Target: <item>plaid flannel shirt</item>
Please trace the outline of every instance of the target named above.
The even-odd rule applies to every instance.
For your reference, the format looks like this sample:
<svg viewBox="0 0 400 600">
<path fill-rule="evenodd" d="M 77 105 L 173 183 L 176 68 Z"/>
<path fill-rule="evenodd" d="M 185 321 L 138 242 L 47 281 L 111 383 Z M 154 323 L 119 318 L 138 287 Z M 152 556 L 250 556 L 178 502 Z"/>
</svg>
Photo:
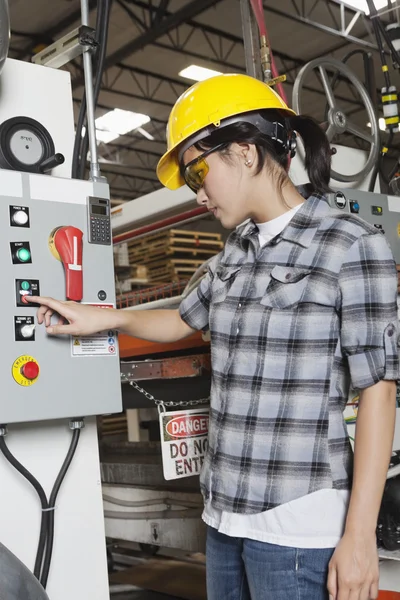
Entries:
<svg viewBox="0 0 400 600">
<path fill-rule="evenodd" d="M 203 495 L 216 509 L 248 514 L 261 512 L 324 488 L 350 489 L 352 476 L 352 452 L 343 415 L 350 387 L 361 390 L 383 379 L 398 380 L 397 274 L 394 259 L 383 234 L 357 217 L 331 208 L 324 197 L 314 194 L 307 199 L 284 230 L 260 249 L 257 226 L 251 221 L 231 234 L 222 252 L 212 260 L 208 273 L 197 288 L 180 305 L 181 318 L 194 329 L 210 329 L 212 369 L 209 445 L 200 480 Z"/>
</svg>

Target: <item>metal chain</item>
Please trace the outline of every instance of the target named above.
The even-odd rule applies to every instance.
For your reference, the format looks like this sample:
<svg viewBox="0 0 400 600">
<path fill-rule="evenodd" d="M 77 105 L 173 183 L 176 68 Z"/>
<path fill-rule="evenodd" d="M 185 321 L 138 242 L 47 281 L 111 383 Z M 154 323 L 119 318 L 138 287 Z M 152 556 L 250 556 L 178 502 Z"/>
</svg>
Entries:
<svg viewBox="0 0 400 600">
<path fill-rule="evenodd" d="M 164 401 L 156 398 L 144 389 L 140 387 L 137 382 L 128 378 L 125 374 L 121 372 L 121 381 L 128 383 L 135 389 L 149 400 L 155 403 L 160 413 L 161 412 L 166 412 L 166 407 L 182 407 L 195 406 L 203 404 L 209 403 L 210 397 L 197 400 L 192 400 L 175 402 L 171 401 Z"/>
</svg>

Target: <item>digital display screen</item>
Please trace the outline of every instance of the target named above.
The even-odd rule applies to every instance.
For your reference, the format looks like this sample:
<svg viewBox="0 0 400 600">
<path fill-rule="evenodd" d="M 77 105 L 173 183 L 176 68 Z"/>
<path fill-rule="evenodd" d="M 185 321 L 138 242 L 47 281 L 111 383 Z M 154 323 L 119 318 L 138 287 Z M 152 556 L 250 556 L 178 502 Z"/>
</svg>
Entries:
<svg viewBox="0 0 400 600">
<path fill-rule="evenodd" d="M 107 216 L 107 208 L 106 206 L 92 205 L 91 208 L 93 214 L 96 214 L 103 215 Z"/>
</svg>

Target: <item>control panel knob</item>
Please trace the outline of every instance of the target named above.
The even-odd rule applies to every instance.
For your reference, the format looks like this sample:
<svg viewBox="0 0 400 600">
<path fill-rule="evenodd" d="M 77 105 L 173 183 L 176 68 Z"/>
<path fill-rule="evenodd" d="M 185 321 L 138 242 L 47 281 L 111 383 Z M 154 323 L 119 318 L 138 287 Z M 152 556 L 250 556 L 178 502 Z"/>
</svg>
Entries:
<svg viewBox="0 0 400 600">
<path fill-rule="evenodd" d="M 28 213 L 22 210 L 17 210 L 12 216 L 12 220 L 16 225 L 21 226 L 26 225 L 29 219 Z"/>
<path fill-rule="evenodd" d="M 39 374 L 39 367 L 37 363 L 32 361 L 28 361 L 28 362 L 24 364 L 21 368 L 21 373 L 25 378 L 29 380 L 33 380 L 37 378 Z"/>
<path fill-rule="evenodd" d="M 73 226 L 64 226 L 55 229 L 50 235 L 49 244 L 52 252 L 63 264 L 65 272 L 66 288 L 66 299 L 74 301 L 81 301 L 83 297 L 83 273 L 82 269 L 83 239 L 83 232 L 79 229 Z"/>
<path fill-rule="evenodd" d="M 35 325 L 30 325 L 26 324 L 26 325 L 21 326 L 20 331 L 21 336 L 26 339 L 32 338 L 34 333 L 35 327 Z"/>
</svg>

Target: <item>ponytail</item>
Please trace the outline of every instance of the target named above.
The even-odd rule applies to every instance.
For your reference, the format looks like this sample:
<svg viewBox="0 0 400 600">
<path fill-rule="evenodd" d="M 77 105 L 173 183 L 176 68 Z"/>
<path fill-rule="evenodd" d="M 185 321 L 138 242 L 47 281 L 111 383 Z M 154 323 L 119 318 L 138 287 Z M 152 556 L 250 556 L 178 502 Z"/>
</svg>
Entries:
<svg viewBox="0 0 400 600">
<path fill-rule="evenodd" d="M 329 142 L 324 132 L 316 120 L 310 117 L 302 116 L 296 116 L 288 118 L 289 128 L 299 133 L 304 144 L 305 152 L 305 165 L 307 173 L 314 190 L 317 192 L 328 193 L 332 191 L 329 186 L 331 163 L 331 150 Z"/>
</svg>

